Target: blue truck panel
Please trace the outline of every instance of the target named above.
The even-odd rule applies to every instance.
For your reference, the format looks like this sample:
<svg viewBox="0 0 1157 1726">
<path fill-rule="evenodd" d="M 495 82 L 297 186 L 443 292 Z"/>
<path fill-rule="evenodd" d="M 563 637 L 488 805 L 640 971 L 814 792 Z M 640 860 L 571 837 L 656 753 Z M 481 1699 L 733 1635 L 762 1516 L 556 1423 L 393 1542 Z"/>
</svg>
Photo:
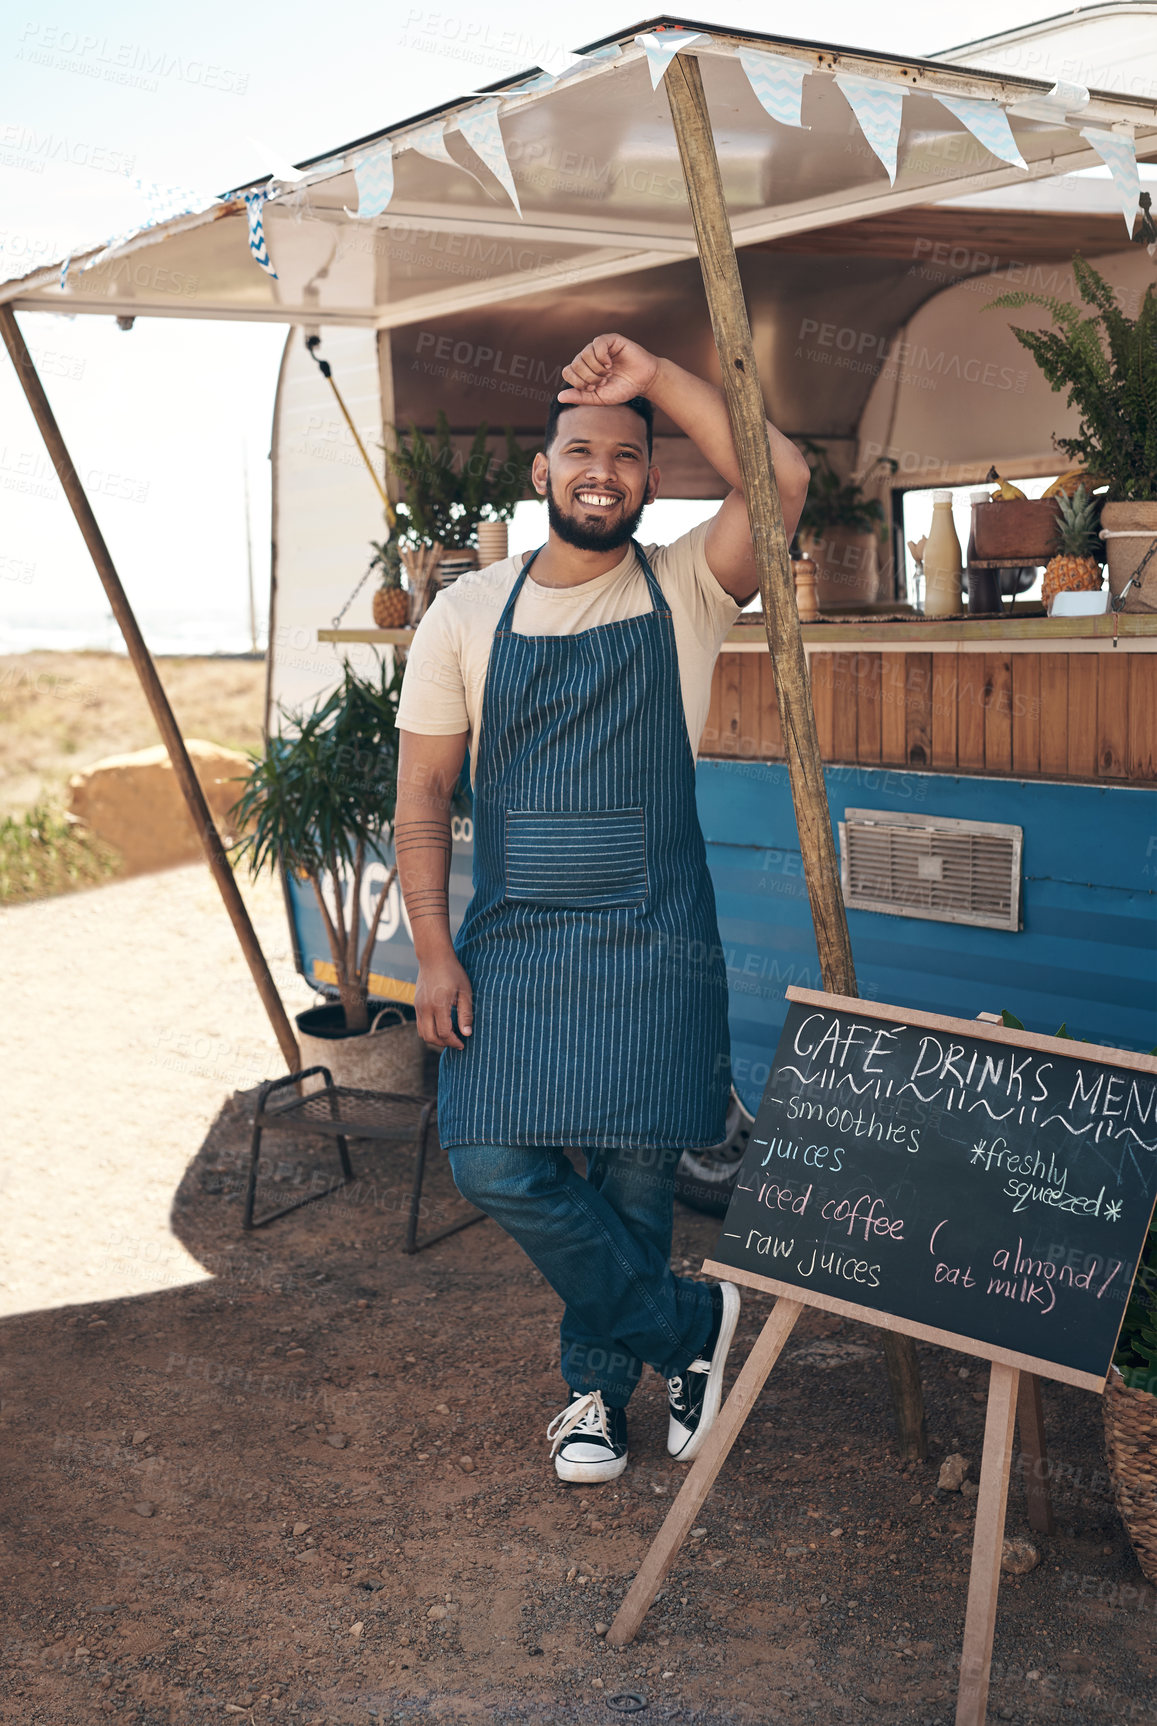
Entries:
<svg viewBox="0 0 1157 1726">
<path fill-rule="evenodd" d="M 1073 1036 L 1116 1046 L 1149 1049 L 1157 1042 L 1157 796 L 1144 789 L 835 766 L 825 772 L 833 824 L 851 807 L 1017 824 L 1023 829 L 1022 929 L 1016 932 L 855 910 L 847 915 L 860 994 L 865 998 L 964 1017 L 1008 1007 L 1032 1030 L 1053 1033 L 1063 1020 Z M 734 1082 L 745 1107 L 755 1113 L 786 1013 L 785 986 L 822 987 L 786 768 L 780 763 L 701 760 L 697 772 L 698 798 L 728 969 Z M 411 993 L 417 967 L 396 885 L 374 954 L 375 994 Z M 286 881 L 299 969 L 324 989 L 329 953 L 312 894 Z M 470 820 L 458 817 L 451 881 L 451 920 L 456 927 L 471 893 Z"/>
</svg>

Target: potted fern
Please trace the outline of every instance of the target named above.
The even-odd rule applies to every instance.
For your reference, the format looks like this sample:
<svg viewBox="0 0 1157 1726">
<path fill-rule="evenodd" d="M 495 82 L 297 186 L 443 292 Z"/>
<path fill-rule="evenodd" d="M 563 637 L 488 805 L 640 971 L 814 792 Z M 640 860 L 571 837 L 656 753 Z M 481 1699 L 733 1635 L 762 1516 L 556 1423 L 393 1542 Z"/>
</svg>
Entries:
<svg viewBox="0 0 1157 1726">
<path fill-rule="evenodd" d="M 505 429 L 506 455 L 500 460 L 487 448 L 488 424 L 481 422 L 464 457 L 456 451 L 445 412 L 439 409 L 432 440 L 413 424 L 408 437 L 394 433 L 393 448 L 382 446 L 402 492 L 391 540 L 375 548 L 383 575 L 383 592 L 400 589 L 400 563 L 405 569 L 409 592 L 406 622 L 415 627 L 437 591 L 439 567 L 446 556 L 460 556 L 472 549 L 480 521 L 509 521 L 526 490 L 532 456 L 518 447 L 510 427 Z M 395 600 L 390 602 L 390 616 L 394 615 Z"/>
<path fill-rule="evenodd" d="M 232 849 L 237 861 L 247 857 L 251 877 L 281 866 L 309 884 L 316 897 L 332 960 L 338 1002 L 296 1015 L 304 1065 L 326 1064 L 337 1082 L 412 1093 L 421 1089 L 423 1054 L 412 1005 L 391 1002 L 393 1029 L 371 1032 L 370 968 L 381 919 L 397 874 L 389 859 L 396 803 L 399 738 L 395 719 L 403 674 L 382 662 L 374 679 L 362 679 L 346 662 L 341 682 L 311 711 L 283 712 L 284 728 L 268 739 L 263 754 L 251 753 L 251 769 L 231 813 L 244 835 Z"/>
<path fill-rule="evenodd" d="M 1066 388 L 1068 404 L 1080 415 L 1076 437 L 1054 437 L 1053 443 L 1088 474 L 1087 488 L 1108 484 L 1100 524 L 1108 550 L 1109 588 L 1119 596 L 1148 559 L 1142 585 L 1130 587 L 1125 608 L 1157 611 L 1157 399 L 1157 286 L 1148 284 L 1135 318 L 1128 317 L 1111 286 L 1095 268 L 1077 253 L 1072 261 L 1075 283 L 1084 307 L 1035 293 L 1013 291 L 992 301 L 986 309 L 1040 306 L 1051 312 L 1054 328 L 1045 330 L 1011 329 L 1018 342 L 1030 352 L 1054 393 Z"/>
<path fill-rule="evenodd" d="M 879 499 L 865 495 L 864 486 L 873 473 L 896 471 L 897 463 L 889 458 L 878 463 L 860 480 L 838 476 L 824 447 L 812 440 L 798 440 L 813 473 L 796 533 L 802 553 L 816 563 L 816 598 L 823 607 L 863 605 L 876 600 L 879 577 L 878 551 L 886 526 L 885 512 Z"/>
</svg>

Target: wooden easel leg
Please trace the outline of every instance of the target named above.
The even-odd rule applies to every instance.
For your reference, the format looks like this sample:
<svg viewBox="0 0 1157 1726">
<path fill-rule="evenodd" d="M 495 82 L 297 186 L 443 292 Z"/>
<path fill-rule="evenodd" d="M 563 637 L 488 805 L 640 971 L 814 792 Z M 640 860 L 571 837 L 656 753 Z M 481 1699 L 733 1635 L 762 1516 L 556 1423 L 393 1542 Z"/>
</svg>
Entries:
<svg viewBox="0 0 1157 1726">
<path fill-rule="evenodd" d="M 894 1404 L 900 1455 L 904 1461 L 924 1460 L 927 1455 L 926 1422 L 921 1378 L 914 1340 L 909 1336 L 885 1329 L 882 1333 L 887 1370 Z"/>
<path fill-rule="evenodd" d="M 1021 1372 L 1017 1400 L 1017 1417 L 1021 1451 L 1028 1464 L 1026 1484 L 1028 1518 L 1030 1525 L 1036 1532 L 1054 1534 L 1055 1525 L 1048 1479 L 1048 1461 L 1044 1428 L 1040 1381 L 1035 1374 Z"/>
<path fill-rule="evenodd" d="M 802 1310 L 802 1303 L 780 1296 L 770 1314 L 706 1440 L 703 1451 L 692 1466 L 605 1638 L 609 1645 L 622 1646 L 632 1640 L 663 1581 Z"/>
<path fill-rule="evenodd" d="M 985 1430 L 957 1704 L 956 1726 L 983 1726 L 986 1710 L 1016 1411 L 1019 1370 L 994 1362 L 991 1368 Z"/>
</svg>

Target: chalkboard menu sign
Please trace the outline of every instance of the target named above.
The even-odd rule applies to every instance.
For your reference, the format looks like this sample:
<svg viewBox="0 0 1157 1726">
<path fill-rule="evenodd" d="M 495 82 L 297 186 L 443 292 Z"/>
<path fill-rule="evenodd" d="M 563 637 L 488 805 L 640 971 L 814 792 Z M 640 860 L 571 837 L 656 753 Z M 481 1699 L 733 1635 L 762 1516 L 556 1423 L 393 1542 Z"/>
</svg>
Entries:
<svg viewBox="0 0 1157 1726">
<path fill-rule="evenodd" d="M 788 1016 L 714 1258 L 757 1286 L 871 1321 L 889 1314 L 905 1332 L 1099 1391 L 1107 1374 L 1157 1194 L 1157 1062 L 1146 1056 L 791 988 Z"/>
</svg>

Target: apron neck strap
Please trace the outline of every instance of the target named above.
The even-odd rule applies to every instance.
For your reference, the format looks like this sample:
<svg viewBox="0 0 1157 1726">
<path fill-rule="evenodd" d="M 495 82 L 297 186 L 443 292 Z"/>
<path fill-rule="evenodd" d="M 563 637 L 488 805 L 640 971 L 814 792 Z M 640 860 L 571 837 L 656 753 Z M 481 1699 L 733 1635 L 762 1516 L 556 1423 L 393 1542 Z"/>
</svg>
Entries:
<svg viewBox="0 0 1157 1726">
<path fill-rule="evenodd" d="M 632 538 L 631 544 L 645 577 L 653 611 L 661 615 L 669 615 L 669 608 L 649 561 L 638 542 Z M 511 626 L 514 608 L 532 564 L 545 547 L 541 546 L 534 550 L 524 564 L 517 577 L 497 625 L 497 632 L 507 631 Z"/>
</svg>

